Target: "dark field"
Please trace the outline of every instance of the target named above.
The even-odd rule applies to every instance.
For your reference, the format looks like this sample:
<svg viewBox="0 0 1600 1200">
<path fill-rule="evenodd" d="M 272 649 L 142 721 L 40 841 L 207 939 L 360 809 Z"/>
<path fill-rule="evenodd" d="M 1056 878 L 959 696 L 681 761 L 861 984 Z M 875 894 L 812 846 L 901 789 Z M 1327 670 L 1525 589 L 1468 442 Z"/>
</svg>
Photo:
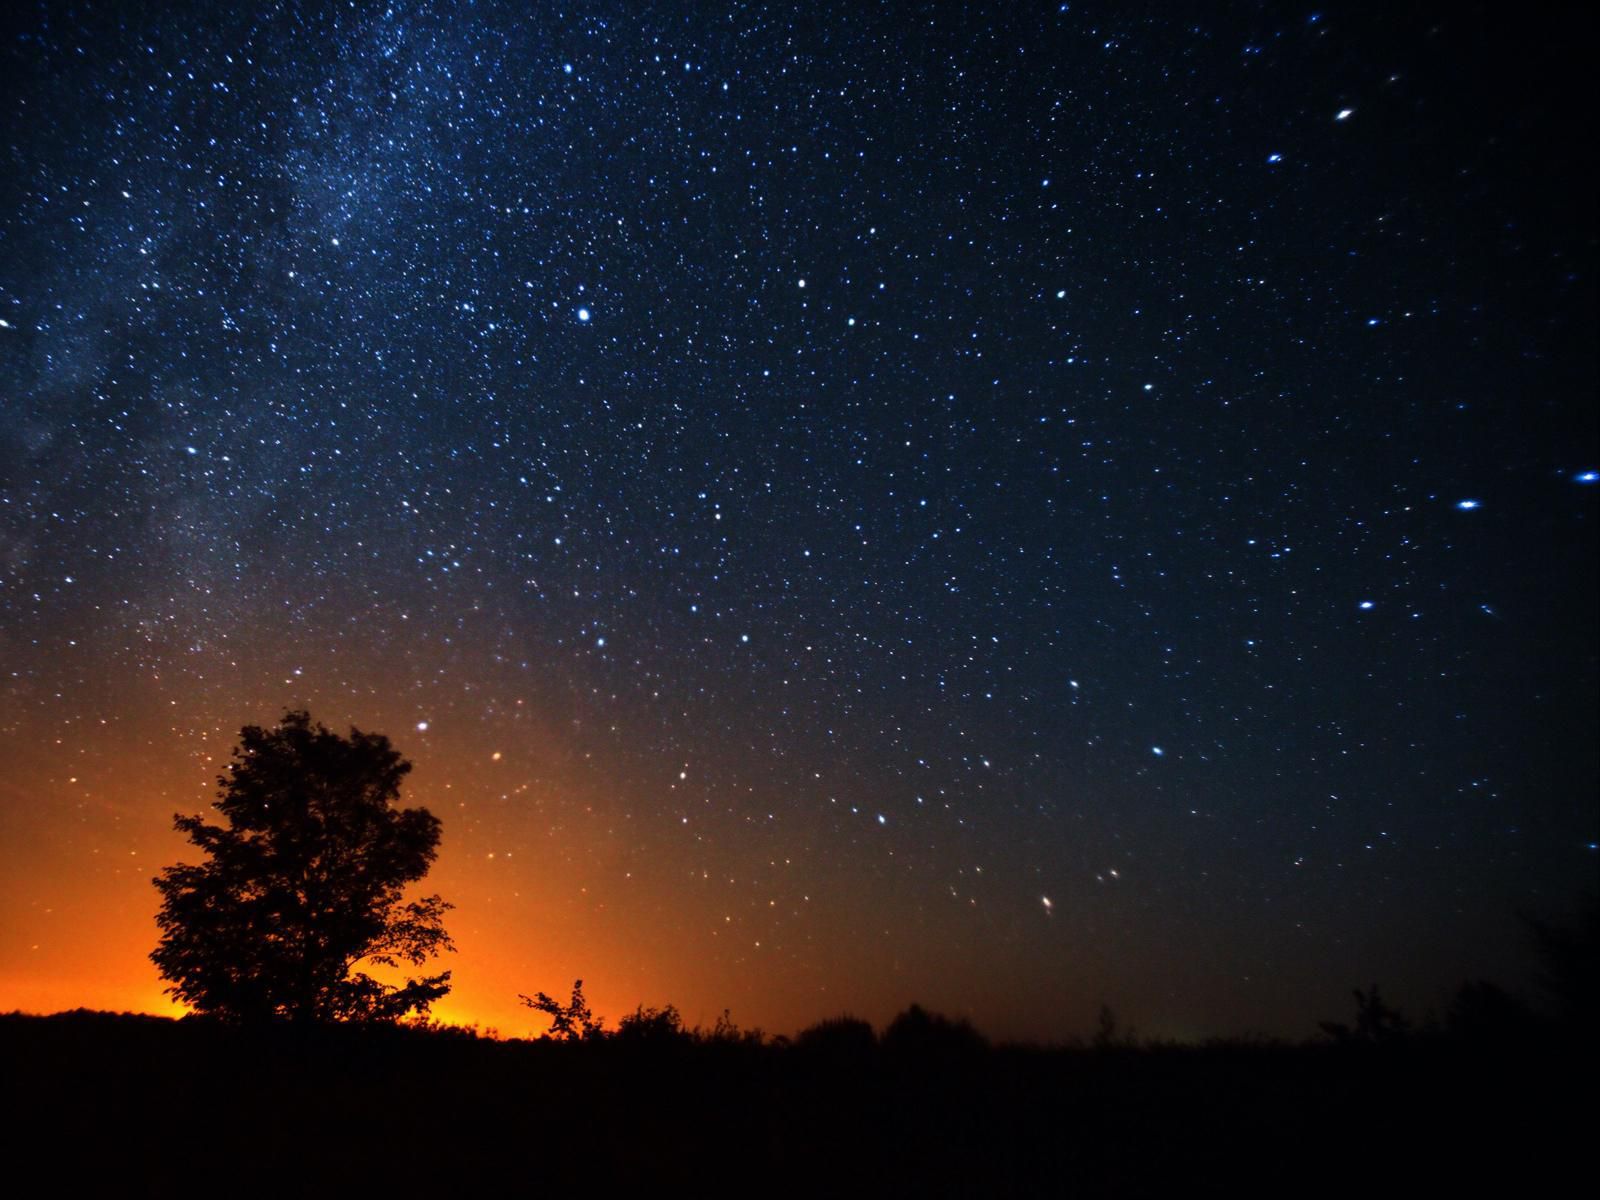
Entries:
<svg viewBox="0 0 1600 1200">
<path fill-rule="evenodd" d="M 1200 1047 L 990 1048 L 968 1030 L 940 1024 L 878 1040 L 842 1021 L 791 1044 L 689 1033 L 585 1043 L 494 1041 L 462 1033 L 403 1029 L 241 1032 L 199 1022 L 79 1012 L 51 1017 L 0 1016 L 0 1058 L 13 1117 L 6 1124 L 13 1170 L 34 1165 L 56 1195 L 207 1195 L 536 1194 L 947 1195 L 1538 1195 L 1589 1173 L 1595 1127 L 1593 1052 L 1542 1036 L 1476 1042 L 1414 1036 L 1389 1044 L 1222 1044 Z"/>
</svg>

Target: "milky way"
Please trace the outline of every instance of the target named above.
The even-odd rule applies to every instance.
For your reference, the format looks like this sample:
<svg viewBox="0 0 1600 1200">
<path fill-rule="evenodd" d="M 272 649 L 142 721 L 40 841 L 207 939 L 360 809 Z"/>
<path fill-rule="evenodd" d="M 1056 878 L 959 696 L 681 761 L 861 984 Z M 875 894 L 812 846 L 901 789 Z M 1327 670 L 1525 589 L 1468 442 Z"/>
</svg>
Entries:
<svg viewBox="0 0 1600 1200">
<path fill-rule="evenodd" d="M 1004 1034 L 1054 1038 L 1086 1029 L 1102 1000 L 1151 1033 L 1308 1032 L 1371 979 L 1418 1012 L 1468 974 L 1515 980 L 1526 965 L 1516 912 L 1568 912 L 1597 869 L 1596 393 L 1592 101 L 1580 81 L 1584 30 L 1466 7 L 1175 12 L 1089 5 L 708 7 L 666 4 L 258 7 L 35 5 L 7 18 L 0 218 L 0 1008 L 158 1007 L 152 874 L 188 853 L 170 818 L 203 809 L 239 728 L 303 705 L 327 724 L 385 731 L 417 766 L 405 793 L 445 822 L 434 886 L 454 902 L 456 992 L 440 1012 L 520 1033 L 539 1024 L 515 996 L 582 977 L 598 1012 L 664 1002 L 786 1031 L 846 1008 L 879 1020 L 914 999 Z"/>
</svg>

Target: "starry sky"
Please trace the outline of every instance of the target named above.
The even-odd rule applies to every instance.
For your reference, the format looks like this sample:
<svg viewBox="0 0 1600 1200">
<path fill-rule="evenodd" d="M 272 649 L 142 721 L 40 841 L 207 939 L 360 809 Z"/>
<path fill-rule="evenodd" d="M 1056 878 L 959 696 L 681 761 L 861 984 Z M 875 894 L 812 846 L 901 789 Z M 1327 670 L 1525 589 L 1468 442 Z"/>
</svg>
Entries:
<svg viewBox="0 0 1600 1200">
<path fill-rule="evenodd" d="M 151 962 L 158 868 L 196 854 L 170 823 L 209 804 L 240 727 L 301 706 L 332 727 L 384 731 L 416 766 L 403 795 L 444 821 L 430 887 L 453 901 L 455 990 L 436 1014 L 521 1035 L 542 1025 L 515 997 L 582 978 L 595 1009 L 613 1019 L 643 1002 L 786 1032 L 845 1010 L 881 1022 L 914 999 L 1002 1036 L 1053 1039 L 1090 1030 L 1102 1002 L 1147 1034 L 1310 1033 L 1369 981 L 1416 1015 L 1467 976 L 1523 980 L 1529 959 L 1517 912 L 1570 913 L 1597 870 L 1596 239 L 1589 17 L 1473 5 L 366 4 L 15 4 L 4 22 L 0 273 L 0 1007 L 170 1010 Z"/>
</svg>

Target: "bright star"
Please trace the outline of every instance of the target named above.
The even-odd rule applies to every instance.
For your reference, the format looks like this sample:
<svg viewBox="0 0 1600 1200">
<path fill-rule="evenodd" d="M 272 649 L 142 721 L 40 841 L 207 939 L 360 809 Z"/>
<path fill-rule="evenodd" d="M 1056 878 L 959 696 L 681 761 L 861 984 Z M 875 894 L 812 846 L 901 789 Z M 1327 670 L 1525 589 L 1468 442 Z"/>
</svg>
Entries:
<svg viewBox="0 0 1600 1200">
<path fill-rule="evenodd" d="M 589 308 L 579 308 L 577 312 L 577 317 L 580 322 L 589 322 L 591 315 Z"/>
</svg>

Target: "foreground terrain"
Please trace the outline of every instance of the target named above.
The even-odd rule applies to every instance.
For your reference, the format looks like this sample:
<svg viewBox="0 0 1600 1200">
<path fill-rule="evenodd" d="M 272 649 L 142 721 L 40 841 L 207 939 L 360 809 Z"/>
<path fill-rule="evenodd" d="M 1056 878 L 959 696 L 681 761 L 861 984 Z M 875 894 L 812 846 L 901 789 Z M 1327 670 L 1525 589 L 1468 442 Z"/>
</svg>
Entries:
<svg viewBox="0 0 1600 1200">
<path fill-rule="evenodd" d="M 1537 1191 L 1578 1165 L 1594 1129 L 1593 1055 L 1549 1038 L 1470 1042 L 1412 1037 L 1392 1044 L 1225 1044 L 1201 1047 L 990 1048 L 968 1030 L 935 1021 L 879 1040 L 860 1023 L 832 1022 L 788 1045 L 730 1032 L 693 1035 L 677 1031 L 583 1043 L 495 1041 L 456 1031 L 394 1028 L 243 1032 L 199 1022 L 81 1012 L 48 1017 L 0 1016 L 11 1162 L 34 1163 L 61 1194 L 201 1194 L 306 1196 L 439 1189 L 450 1195 L 673 1191 L 753 1195 L 1169 1195 L 1178 1192 L 1381 1195 Z"/>
</svg>

